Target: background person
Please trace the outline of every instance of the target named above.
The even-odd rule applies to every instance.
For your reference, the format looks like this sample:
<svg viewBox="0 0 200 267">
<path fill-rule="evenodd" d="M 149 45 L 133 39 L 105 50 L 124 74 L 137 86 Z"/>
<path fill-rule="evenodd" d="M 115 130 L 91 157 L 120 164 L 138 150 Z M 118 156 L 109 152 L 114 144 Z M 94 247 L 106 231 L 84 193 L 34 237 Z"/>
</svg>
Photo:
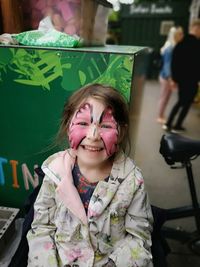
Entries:
<svg viewBox="0 0 200 267">
<path fill-rule="evenodd" d="M 174 131 L 182 131 L 186 129 L 183 126 L 183 122 L 190 108 L 197 93 L 198 89 L 198 83 L 200 80 L 200 18 L 192 22 L 189 29 L 189 33 L 183 39 L 174 49 L 172 57 L 172 77 L 173 81 L 177 84 L 178 90 L 178 99 L 171 111 L 168 118 L 166 124 L 162 126 L 164 130 L 170 130 L 173 128 Z M 178 115 L 177 119 L 174 125 L 173 124 L 176 115 Z"/>
<path fill-rule="evenodd" d="M 162 124 L 166 122 L 165 116 L 164 114 L 171 95 L 173 90 L 175 89 L 175 86 L 171 78 L 171 65 L 172 53 L 175 45 L 182 40 L 184 35 L 183 30 L 183 28 L 179 26 L 175 27 L 171 27 L 168 34 L 167 39 L 160 52 L 161 52 L 162 66 L 159 77 L 160 87 L 160 95 L 158 105 L 158 115 L 157 122 Z"/>
</svg>

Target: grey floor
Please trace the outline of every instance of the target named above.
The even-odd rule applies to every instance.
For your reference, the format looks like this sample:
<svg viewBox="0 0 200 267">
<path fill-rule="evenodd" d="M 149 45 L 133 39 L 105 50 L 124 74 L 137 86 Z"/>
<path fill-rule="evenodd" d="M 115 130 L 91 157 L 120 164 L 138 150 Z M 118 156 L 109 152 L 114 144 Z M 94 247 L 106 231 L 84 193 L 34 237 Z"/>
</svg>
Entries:
<svg viewBox="0 0 200 267">
<path fill-rule="evenodd" d="M 164 133 L 160 125 L 156 122 L 157 110 L 157 106 L 160 90 L 159 83 L 156 81 L 146 81 L 144 87 L 142 100 L 140 117 L 137 134 L 136 142 L 134 150 L 134 159 L 136 163 L 142 170 L 145 180 L 146 187 L 152 204 L 164 208 L 172 208 L 180 206 L 191 205 L 191 200 L 185 169 L 170 169 L 170 166 L 165 163 L 164 159 L 159 152 L 160 142 L 161 137 Z M 195 255 L 189 250 L 187 245 L 173 240 L 168 240 L 171 248 L 171 252 L 167 258 L 168 264 L 169 267 L 200 267 L 200 256 Z M 184 125 L 187 130 L 183 135 L 200 140 L 200 105 L 198 106 L 193 105 L 185 121 Z M 195 226 L 194 219 L 191 218 L 175 220 L 166 223 L 166 226 L 177 228 L 188 231 L 195 231 Z M 193 171 L 195 179 L 197 194 L 200 195 L 200 157 L 193 161 Z M 176 92 L 174 92 L 167 107 L 166 115 L 167 115 L 176 99 Z"/>
</svg>

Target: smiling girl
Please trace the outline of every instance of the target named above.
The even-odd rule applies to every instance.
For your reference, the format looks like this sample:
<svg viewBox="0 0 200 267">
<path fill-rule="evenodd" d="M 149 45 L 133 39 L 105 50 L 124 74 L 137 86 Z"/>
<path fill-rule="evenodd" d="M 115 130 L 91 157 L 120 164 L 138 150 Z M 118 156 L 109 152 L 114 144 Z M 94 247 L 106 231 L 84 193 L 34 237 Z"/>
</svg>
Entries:
<svg viewBox="0 0 200 267">
<path fill-rule="evenodd" d="M 121 267 L 152 266 L 151 246 L 152 214 L 147 194 L 144 189 L 144 182 L 140 171 L 133 162 L 124 152 L 128 138 L 129 118 L 128 110 L 125 100 L 113 87 L 97 84 L 91 84 L 74 93 L 64 107 L 62 121 L 58 135 L 60 140 L 68 139 L 70 148 L 50 156 L 42 165 L 42 169 L 45 174 L 42 186 L 34 206 L 34 218 L 31 229 L 27 235 L 29 246 L 29 257 L 28 266 L 53 267 L 76 267 L 105 267 L 114 266 Z"/>
</svg>

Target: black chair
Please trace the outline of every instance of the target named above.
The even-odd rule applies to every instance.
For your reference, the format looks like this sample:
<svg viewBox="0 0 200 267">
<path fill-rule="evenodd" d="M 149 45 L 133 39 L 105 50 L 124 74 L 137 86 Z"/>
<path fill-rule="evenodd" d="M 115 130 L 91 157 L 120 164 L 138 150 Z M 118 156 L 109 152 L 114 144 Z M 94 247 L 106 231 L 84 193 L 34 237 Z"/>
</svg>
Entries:
<svg viewBox="0 0 200 267">
<path fill-rule="evenodd" d="M 162 231 L 165 237 L 181 241 L 187 243 L 190 249 L 196 254 L 200 255 L 200 207 L 198 201 L 195 185 L 192 169 L 192 165 L 191 161 L 197 158 L 200 154 L 200 140 L 196 140 L 176 134 L 169 133 L 162 136 L 160 144 L 160 152 L 164 158 L 167 164 L 171 166 L 172 169 L 181 168 L 185 168 L 186 170 L 188 181 L 190 193 L 192 201 L 192 206 L 186 206 L 169 209 L 165 209 L 166 221 L 171 220 L 182 218 L 190 217 L 194 217 L 196 226 L 195 232 L 189 232 L 163 227 Z M 176 165 L 179 164 L 179 166 Z"/>
<path fill-rule="evenodd" d="M 154 220 L 152 236 L 152 245 L 151 250 L 153 258 L 153 266 L 156 267 L 167 267 L 167 256 L 171 251 L 169 246 L 162 232 L 162 228 L 167 219 L 167 215 L 166 210 L 155 206 L 151 206 Z"/>
</svg>

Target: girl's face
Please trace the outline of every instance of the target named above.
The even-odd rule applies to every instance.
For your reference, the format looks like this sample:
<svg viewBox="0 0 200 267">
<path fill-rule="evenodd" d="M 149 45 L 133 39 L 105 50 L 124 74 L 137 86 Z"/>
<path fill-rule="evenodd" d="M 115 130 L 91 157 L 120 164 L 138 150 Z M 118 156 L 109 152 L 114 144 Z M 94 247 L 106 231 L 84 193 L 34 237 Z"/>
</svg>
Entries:
<svg viewBox="0 0 200 267">
<path fill-rule="evenodd" d="M 93 98 L 88 98 L 80 107 L 75 113 L 71 121 L 68 132 L 70 145 L 73 149 L 77 150 L 77 157 L 81 156 L 88 160 L 98 162 L 104 161 L 114 154 L 117 150 L 118 130 L 118 126 L 112 114 L 112 110 L 108 108 L 101 102 Z"/>
</svg>

